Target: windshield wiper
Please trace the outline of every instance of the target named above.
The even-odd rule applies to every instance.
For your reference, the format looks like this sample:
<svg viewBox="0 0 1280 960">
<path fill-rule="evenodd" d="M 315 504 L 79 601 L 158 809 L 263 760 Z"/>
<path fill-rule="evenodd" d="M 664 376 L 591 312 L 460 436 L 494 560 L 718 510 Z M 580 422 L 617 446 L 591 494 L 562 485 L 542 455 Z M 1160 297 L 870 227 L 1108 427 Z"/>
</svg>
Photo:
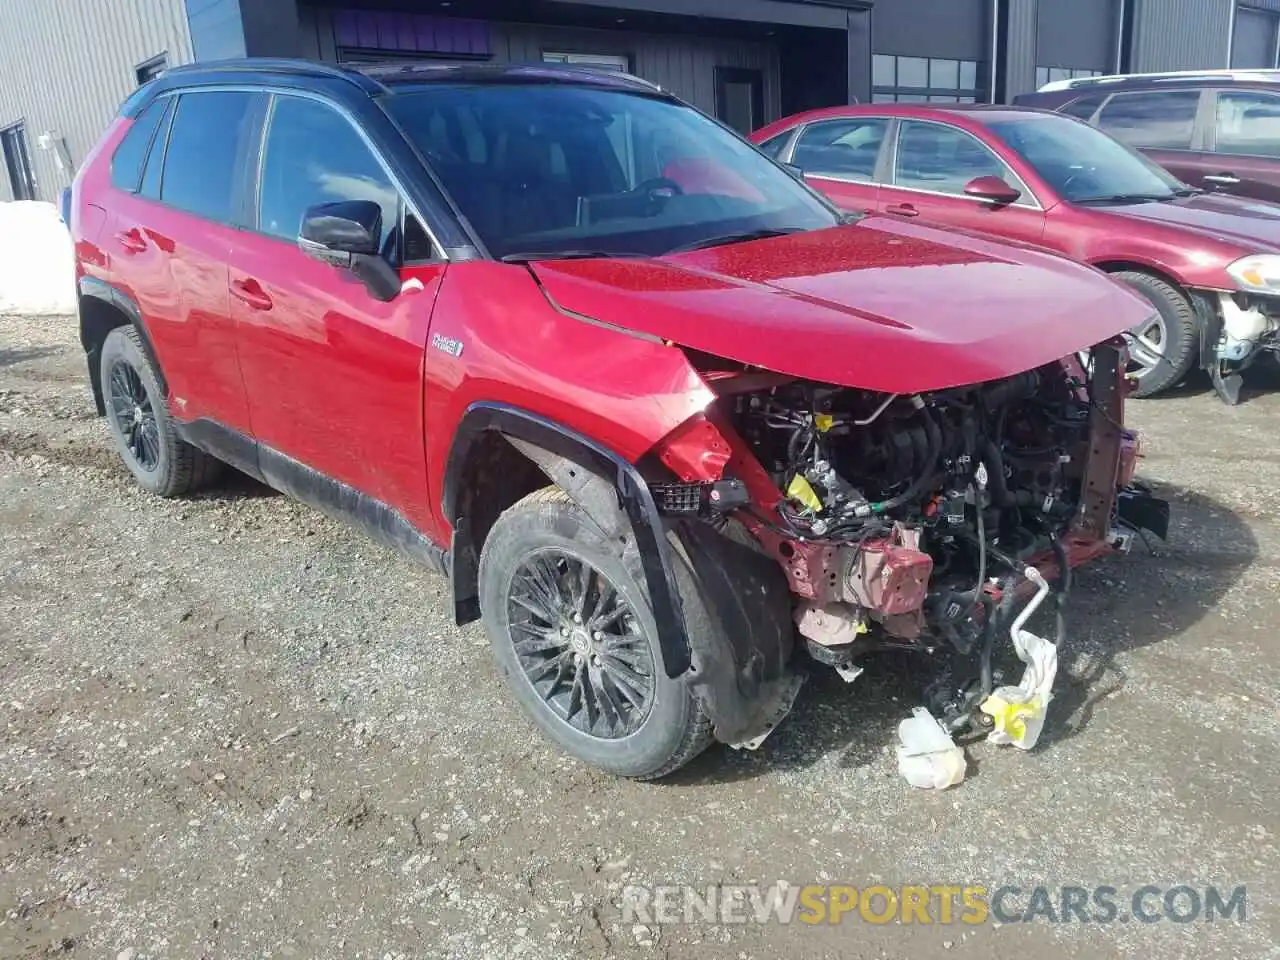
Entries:
<svg viewBox="0 0 1280 960">
<path fill-rule="evenodd" d="M 1172 193 L 1159 195 L 1151 194 L 1119 194 L 1088 197 L 1074 201 L 1079 204 L 1113 204 L 1159 202 L 1167 201 L 1175 198 L 1178 194 Z"/>
<path fill-rule="evenodd" d="M 595 250 L 583 249 L 570 249 L 539 252 L 515 252 L 506 254 L 499 258 L 502 263 L 523 263 L 552 260 L 593 259 L 610 259 L 643 257 L 647 255 L 636 252 Z"/>
<path fill-rule="evenodd" d="M 713 247 L 783 236 L 800 232 L 804 232 L 802 228 L 787 228 L 783 229 L 766 229 L 711 237 L 676 247 L 667 251 L 665 255 L 696 251 Z"/>
</svg>

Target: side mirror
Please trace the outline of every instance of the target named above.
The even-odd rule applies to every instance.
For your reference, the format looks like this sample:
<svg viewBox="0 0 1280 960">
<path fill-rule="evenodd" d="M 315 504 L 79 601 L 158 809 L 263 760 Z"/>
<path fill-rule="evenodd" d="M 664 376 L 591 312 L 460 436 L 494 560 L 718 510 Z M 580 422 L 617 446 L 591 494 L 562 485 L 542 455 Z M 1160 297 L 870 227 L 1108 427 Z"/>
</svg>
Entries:
<svg viewBox="0 0 1280 960">
<path fill-rule="evenodd" d="M 1007 205 L 1015 202 L 1021 197 L 1021 191 L 1011 186 L 998 176 L 988 175 L 973 179 L 964 188 L 965 195 L 979 199 L 985 200 L 998 205 Z"/>
<path fill-rule="evenodd" d="M 401 287 L 400 277 L 395 270 L 381 255 L 382 211 L 377 203 L 365 199 L 324 203 L 308 208 L 304 215 L 297 243 L 303 253 L 315 259 L 352 272 L 378 301 L 389 302 L 399 294 Z"/>
<path fill-rule="evenodd" d="M 786 162 L 780 162 L 780 166 L 798 180 L 803 180 L 805 175 L 803 169 L 798 165 Z"/>
</svg>

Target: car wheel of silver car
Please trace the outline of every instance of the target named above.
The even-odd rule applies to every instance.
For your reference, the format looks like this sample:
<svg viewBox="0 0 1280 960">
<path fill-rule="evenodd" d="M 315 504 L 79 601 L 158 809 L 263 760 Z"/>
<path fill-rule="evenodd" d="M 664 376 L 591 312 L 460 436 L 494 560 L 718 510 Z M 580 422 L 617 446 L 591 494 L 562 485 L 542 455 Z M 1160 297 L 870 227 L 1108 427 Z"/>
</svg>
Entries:
<svg viewBox="0 0 1280 960">
<path fill-rule="evenodd" d="M 199 488 L 212 480 L 221 466 L 218 461 L 182 440 L 178 435 L 169 414 L 165 395 L 136 328 L 127 324 L 110 331 L 101 349 L 100 375 L 106 418 L 120 456 L 140 485 L 152 493 L 165 497 L 179 496 Z"/>
<path fill-rule="evenodd" d="M 620 776 L 649 780 L 670 773 L 703 751 L 712 738 L 709 721 L 683 681 L 666 677 L 654 622 L 633 546 L 626 550 L 611 542 L 562 490 L 552 487 L 531 494 L 500 515 L 484 543 L 479 570 L 481 610 L 498 665 L 521 705 L 544 733 L 576 757 Z"/>
<path fill-rule="evenodd" d="M 1113 273 L 1114 278 L 1125 283 L 1146 298 L 1155 308 L 1156 314 L 1127 332 L 1130 360 L 1128 373 L 1138 381 L 1134 396 L 1148 397 L 1174 386 L 1190 371 L 1197 353 L 1198 325 L 1191 303 L 1179 290 L 1159 277 L 1135 271 Z"/>
</svg>

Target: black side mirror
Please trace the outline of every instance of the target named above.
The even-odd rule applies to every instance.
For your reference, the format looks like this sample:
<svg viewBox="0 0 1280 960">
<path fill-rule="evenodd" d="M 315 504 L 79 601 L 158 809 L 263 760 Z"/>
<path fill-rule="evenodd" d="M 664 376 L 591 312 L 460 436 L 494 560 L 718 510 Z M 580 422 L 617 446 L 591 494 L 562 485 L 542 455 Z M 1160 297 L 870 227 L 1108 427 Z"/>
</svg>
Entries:
<svg viewBox="0 0 1280 960">
<path fill-rule="evenodd" d="M 304 215 L 297 243 L 300 250 L 308 256 L 342 269 L 350 270 L 366 287 L 372 296 L 384 302 L 394 299 L 400 292 L 401 282 L 397 272 L 381 255 L 379 244 L 382 232 L 382 210 L 376 202 L 364 200 L 350 200 L 325 203 L 308 208 Z"/>
</svg>

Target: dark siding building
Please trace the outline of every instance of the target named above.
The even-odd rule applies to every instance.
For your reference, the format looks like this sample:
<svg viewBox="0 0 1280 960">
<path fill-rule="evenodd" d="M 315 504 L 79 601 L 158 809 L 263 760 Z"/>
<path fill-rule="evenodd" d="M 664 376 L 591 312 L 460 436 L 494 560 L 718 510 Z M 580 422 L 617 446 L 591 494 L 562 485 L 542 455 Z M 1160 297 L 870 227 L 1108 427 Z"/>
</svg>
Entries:
<svg viewBox="0 0 1280 960">
<path fill-rule="evenodd" d="M 129 91 L 168 65 L 243 56 L 303 56 L 343 64 L 404 57 L 444 61 L 579 62 L 637 73 L 744 131 L 800 109 L 856 101 L 1004 101 L 1051 80 L 1091 74 L 1227 67 L 1275 67 L 1280 49 L 1280 0 L 95 0 L 11 0 L 12 14 L 0 20 L 0 200 L 22 195 L 53 200 Z"/>
</svg>

